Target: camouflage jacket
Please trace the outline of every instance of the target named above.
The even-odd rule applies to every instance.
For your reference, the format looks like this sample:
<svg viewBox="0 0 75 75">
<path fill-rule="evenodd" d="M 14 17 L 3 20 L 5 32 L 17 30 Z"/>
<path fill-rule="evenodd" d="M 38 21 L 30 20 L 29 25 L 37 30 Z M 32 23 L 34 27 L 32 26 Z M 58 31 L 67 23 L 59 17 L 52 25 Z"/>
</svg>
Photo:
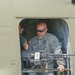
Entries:
<svg viewBox="0 0 75 75">
<path fill-rule="evenodd" d="M 29 42 L 29 50 L 39 51 L 40 50 L 47 50 L 50 55 L 51 53 L 54 54 L 61 54 L 62 52 L 61 51 L 61 47 L 59 41 L 56 36 L 52 35 L 54 34 L 47 33 L 45 37 L 41 39 L 38 38 L 38 36 L 33 37 Z M 65 65 L 64 60 L 57 59 L 57 64 L 60 65 Z M 52 61 L 49 62 L 52 63 Z"/>
</svg>

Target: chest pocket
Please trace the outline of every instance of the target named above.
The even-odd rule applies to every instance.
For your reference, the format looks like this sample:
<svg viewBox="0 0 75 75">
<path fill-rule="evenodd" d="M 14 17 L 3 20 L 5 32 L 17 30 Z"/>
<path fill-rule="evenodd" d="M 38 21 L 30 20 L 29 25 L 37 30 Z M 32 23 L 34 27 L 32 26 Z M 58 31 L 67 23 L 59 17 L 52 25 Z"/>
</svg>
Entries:
<svg viewBox="0 0 75 75">
<path fill-rule="evenodd" d="M 35 44 L 33 46 L 33 50 L 39 50 L 37 51 L 42 50 L 46 50 L 47 45 L 47 41 L 45 40 L 37 40 Z"/>
</svg>

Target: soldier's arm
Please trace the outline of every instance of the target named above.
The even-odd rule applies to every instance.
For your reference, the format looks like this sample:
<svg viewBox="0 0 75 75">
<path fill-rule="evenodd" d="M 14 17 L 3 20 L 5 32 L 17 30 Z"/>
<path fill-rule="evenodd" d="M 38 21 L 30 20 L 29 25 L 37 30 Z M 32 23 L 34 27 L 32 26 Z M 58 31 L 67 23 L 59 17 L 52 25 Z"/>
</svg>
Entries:
<svg viewBox="0 0 75 75">
<path fill-rule="evenodd" d="M 24 42 L 23 44 L 24 50 L 28 50 L 28 44 Z"/>
<path fill-rule="evenodd" d="M 57 60 L 56 60 L 58 65 L 57 70 L 58 68 L 60 72 L 63 72 L 65 69 L 64 65 L 65 67 L 65 62 L 63 58 L 57 58 Z M 55 53 L 56 54 L 60 54 L 58 53 L 62 54 L 61 49 L 57 49 Z"/>
<path fill-rule="evenodd" d="M 54 53 L 55 54 L 62 54 L 61 47 L 58 39 L 54 36 L 50 44 L 51 44 L 52 53 L 53 51 Z M 59 71 L 62 72 L 64 71 L 64 68 L 65 62 L 63 58 L 57 58 L 56 61 L 57 62 Z"/>
</svg>

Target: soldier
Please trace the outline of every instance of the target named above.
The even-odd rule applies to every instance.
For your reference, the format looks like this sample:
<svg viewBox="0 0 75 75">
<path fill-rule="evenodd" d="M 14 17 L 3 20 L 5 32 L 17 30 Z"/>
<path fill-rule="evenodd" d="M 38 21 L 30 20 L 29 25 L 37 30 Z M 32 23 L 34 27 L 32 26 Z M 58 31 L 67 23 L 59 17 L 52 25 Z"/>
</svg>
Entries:
<svg viewBox="0 0 75 75">
<path fill-rule="evenodd" d="M 28 51 L 28 46 L 27 41 L 21 34 L 23 30 L 23 28 L 21 24 L 19 24 L 18 28 L 19 32 L 20 44 L 20 48 L 21 58 L 23 58 L 27 56 L 28 54 L 27 55 Z M 25 63 L 25 61 L 24 63 L 21 59 L 21 68 L 25 67 L 23 65 L 23 64 L 27 65 Z M 26 75 L 24 74 L 22 73 L 22 75 Z"/>
<path fill-rule="evenodd" d="M 21 34 L 23 30 L 22 26 L 20 24 L 18 28 L 19 30 L 20 41 L 21 51 L 26 50 L 28 50 L 28 45 L 26 40 Z"/>
<path fill-rule="evenodd" d="M 57 37 L 52 34 L 48 33 L 47 32 L 48 28 L 47 30 L 47 26 L 45 22 L 41 22 L 37 24 L 37 31 L 36 29 L 37 33 L 37 36 L 36 36 L 29 41 L 29 50 L 39 50 L 37 51 L 42 50 L 47 50 L 49 54 L 53 53 L 54 54 L 58 54 L 62 53 L 61 50 L 61 48 L 58 40 Z M 61 73 L 62 72 L 64 71 L 64 65 L 65 65 L 63 60 L 59 60 L 61 59 L 57 60 L 58 67 L 57 67 Z M 46 64 L 45 68 L 48 69 L 52 69 L 53 67 L 53 61 L 50 61 L 49 66 L 46 62 Z M 49 72 L 44 72 L 39 74 L 44 75 L 54 75 L 54 73 L 53 72 L 49 73 L 51 72 L 47 73 Z M 38 75 L 38 73 L 29 73 L 29 75 L 36 75 L 34 74 Z"/>
</svg>

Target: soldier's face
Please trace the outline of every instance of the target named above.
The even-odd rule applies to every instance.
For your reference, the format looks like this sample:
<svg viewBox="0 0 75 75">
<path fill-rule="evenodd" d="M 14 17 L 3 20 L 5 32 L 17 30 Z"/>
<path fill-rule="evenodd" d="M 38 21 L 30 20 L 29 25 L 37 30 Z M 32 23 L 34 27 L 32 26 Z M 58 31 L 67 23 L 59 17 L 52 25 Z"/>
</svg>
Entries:
<svg viewBox="0 0 75 75">
<path fill-rule="evenodd" d="M 21 30 L 21 26 L 20 25 L 18 27 L 19 33 L 20 35 Z"/>
<path fill-rule="evenodd" d="M 47 27 L 43 24 L 41 24 L 37 26 L 37 35 L 39 38 L 40 39 L 41 39 L 45 36 L 47 32 Z"/>
</svg>

